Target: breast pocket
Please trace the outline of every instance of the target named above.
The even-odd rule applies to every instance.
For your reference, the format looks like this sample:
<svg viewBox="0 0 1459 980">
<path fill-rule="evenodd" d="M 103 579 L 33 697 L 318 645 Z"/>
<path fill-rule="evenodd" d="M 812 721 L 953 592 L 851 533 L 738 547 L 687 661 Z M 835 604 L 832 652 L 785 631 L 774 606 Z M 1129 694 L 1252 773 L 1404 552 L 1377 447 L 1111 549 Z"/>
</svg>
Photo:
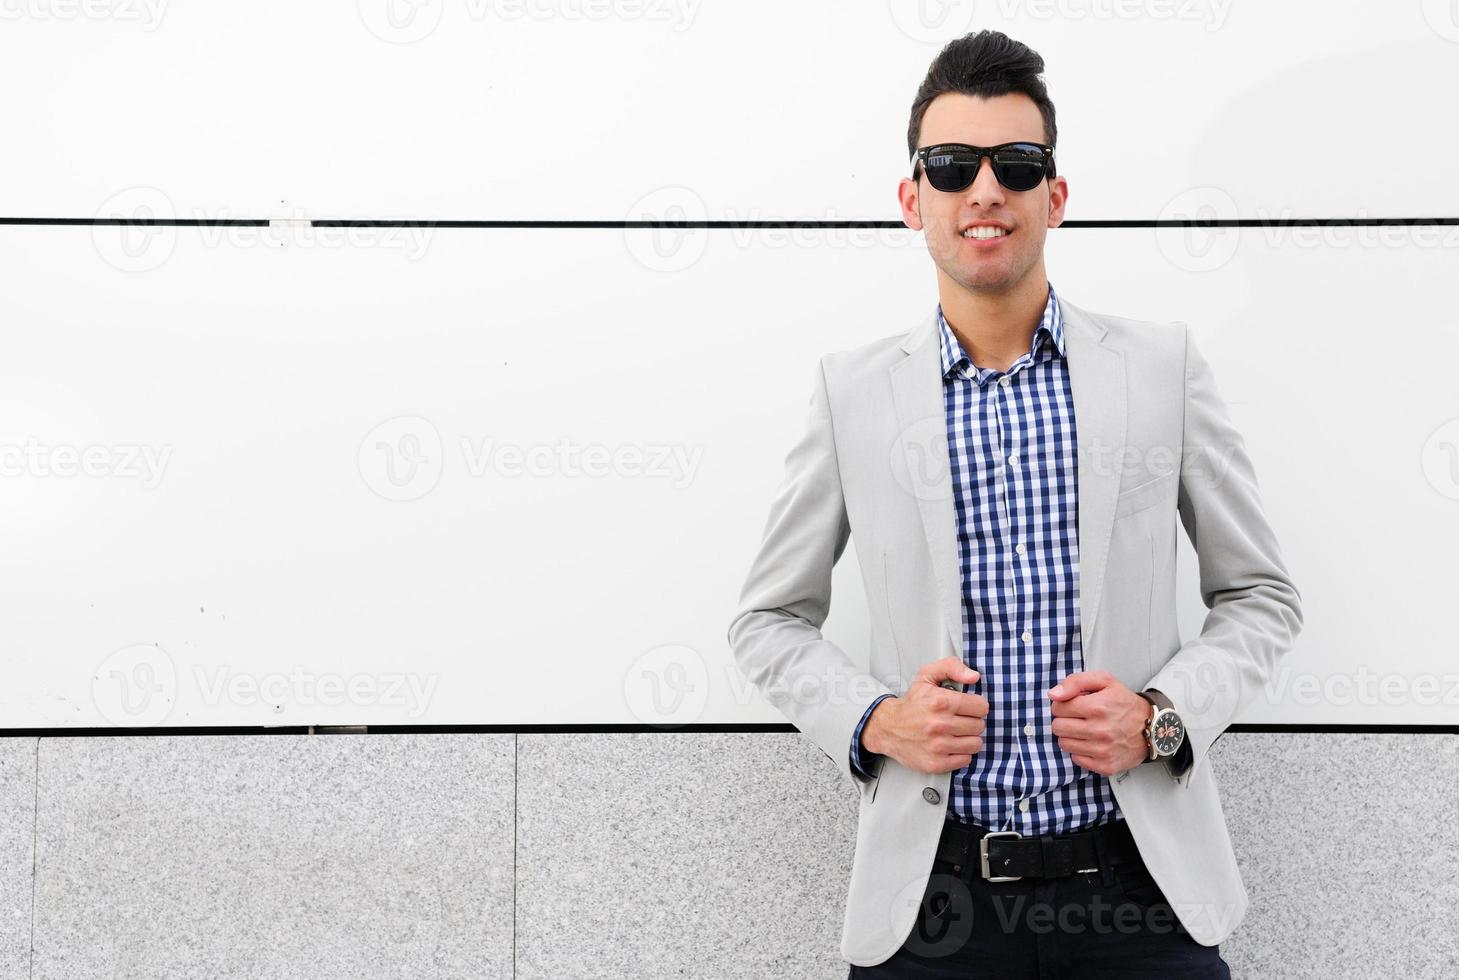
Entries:
<svg viewBox="0 0 1459 980">
<path fill-rule="evenodd" d="M 1172 472 L 1158 477 L 1121 492 L 1117 498 L 1114 515 L 1116 521 L 1128 516 L 1145 511 L 1163 502 L 1173 502 L 1176 492 L 1178 472 Z"/>
<path fill-rule="evenodd" d="M 1120 494 L 1117 499 L 1107 565 L 1100 632 L 1106 634 L 1121 655 L 1143 665 L 1147 673 L 1151 671 L 1152 608 L 1154 597 L 1154 573 L 1156 561 L 1156 519 L 1161 507 L 1173 507 L 1177 489 L 1178 473 L 1172 472 L 1140 484 Z"/>
</svg>

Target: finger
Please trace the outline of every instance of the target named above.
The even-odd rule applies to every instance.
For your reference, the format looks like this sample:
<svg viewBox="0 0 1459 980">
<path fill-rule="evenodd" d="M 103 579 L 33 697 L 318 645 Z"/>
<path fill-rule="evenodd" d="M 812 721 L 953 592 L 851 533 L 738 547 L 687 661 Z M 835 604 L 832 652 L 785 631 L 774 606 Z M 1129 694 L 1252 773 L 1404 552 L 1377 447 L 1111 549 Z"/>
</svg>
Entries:
<svg viewBox="0 0 1459 980">
<path fill-rule="evenodd" d="M 945 754 L 973 754 L 981 750 L 985 739 L 980 735 L 967 735 L 946 737 L 937 741 L 937 750 Z"/>
<path fill-rule="evenodd" d="M 1096 754 L 1100 749 L 1100 745 L 1093 741 L 1082 739 L 1072 739 L 1060 738 L 1058 742 L 1059 748 L 1072 756 L 1078 754 L 1089 756 Z"/>
<path fill-rule="evenodd" d="M 1098 707 L 1097 700 L 1086 695 L 1078 695 L 1066 700 L 1055 700 L 1051 702 L 1051 713 L 1055 718 L 1078 719 L 1086 719 L 1093 716 Z"/>
<path fill-rule="evenodd" d="M 949 656 L 925 665 L 918 671 L 918 677 L 936 685 L 945 680 L 966 684 L 976 683 L 981 676 L 979 672 L 971 668 L 958 657 Z"/>
<path fill-rule="evenodd" d="M 1113 681 L 1113 677 L 1106 670 L 1076 672 L 1068 675 L 1048 692 L 1050 697 L 1057 699 L 1068 699 L 1083 693 L 1089 693 L 1103 689 Z"/>
<path fill-rule="evenodd" d="M 954 713 L 960 716 L 976 717 L 981 718 L 987 716 L 989 709 L 988 699 L 982 695 L 961 692 L 953 706 Z"/>
<path fill-rule="evenodd" d="M 947 727 L 946 734 L 959 737 L 985 734 L 986 724 L 983 719 L 970 716 L 958 715 L 950 719 Z"/>
<path fill-rule="evenodd" d="M 1056 717 L 1051 729 L 1054 735 L 1061 739 L 1070 738 L 1084 740 L 1091 740 L 1099 733 L 1099 728 L 1092 723 L 1082 719 L 1065 717 Z"/>
</svg>

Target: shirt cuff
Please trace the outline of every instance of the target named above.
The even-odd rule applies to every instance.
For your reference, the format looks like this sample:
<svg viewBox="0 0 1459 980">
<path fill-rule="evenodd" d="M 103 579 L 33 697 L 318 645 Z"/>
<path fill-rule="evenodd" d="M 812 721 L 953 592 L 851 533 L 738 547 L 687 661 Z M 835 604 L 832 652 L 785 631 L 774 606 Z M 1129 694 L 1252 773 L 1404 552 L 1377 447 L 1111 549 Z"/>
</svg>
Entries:
<svg viewBox="0 0 1459 980">
<path fill-rule="evenodd" d="M 1190 767 L 1193 760 L 1193 755 L 1189 738 L 1182 738 L 1181 744 L 1176 753 L 1166 760 L 1172 775 L 1179 776 L 1184 774 Z"/>
<path fill-rule="evenodd" d="M 871 760 L 881 758 L 879 754 L 869 752 L 864 749 L 861 743 L 862 733 L 873 711 L 882 700 L 895 695 L 892 694 L 881 694 L 867 708 L 853 733 L 850 755 L 850 762 L 852 770 L 865 779 L 871 779 L 873 774 L 867 771 L 867 765 Z"/>
</svg>

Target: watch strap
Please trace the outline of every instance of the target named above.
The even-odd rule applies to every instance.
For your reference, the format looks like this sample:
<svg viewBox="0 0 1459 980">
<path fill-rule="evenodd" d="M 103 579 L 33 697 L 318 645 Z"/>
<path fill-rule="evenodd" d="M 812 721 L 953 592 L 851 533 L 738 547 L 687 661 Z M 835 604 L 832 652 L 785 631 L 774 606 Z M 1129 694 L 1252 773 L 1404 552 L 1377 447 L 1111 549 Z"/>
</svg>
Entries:
<svg viewBox="0 0 1459 980">
<path fill-rule="evenodd" d="M 1152 688 L 1139 693 L 1153 704 L 1152 713 L 1147 720 L 1146 729 L 1146 738 L 1148 755 L 1146 761 L 1155 761 L 1159 759 L 1171 759 L 1175 757 L 1174 753 L 1170 756 L 1159 756 L 1155 747 L 1154 734 L 1154 722 L 1160 711 L 1166 709 L 1175 710 L 1173 703 L 1163 692 Z M 1184 735 L 1181 740 L 1182 748 L 1186 741 Z"/>
<path fill-rule="evenodd" d="M 1155 762 L 1158 758 L 1153 737 L 1153 729 L 1155 716 L 1160 711 L 1160 706 L 1148 691 L 1138 692 L 1151 705 L 1149 713 L 1146 717 L 1143 730 L 1145 739 L 1146 756 L 1141 763 Z"/>
</svg>

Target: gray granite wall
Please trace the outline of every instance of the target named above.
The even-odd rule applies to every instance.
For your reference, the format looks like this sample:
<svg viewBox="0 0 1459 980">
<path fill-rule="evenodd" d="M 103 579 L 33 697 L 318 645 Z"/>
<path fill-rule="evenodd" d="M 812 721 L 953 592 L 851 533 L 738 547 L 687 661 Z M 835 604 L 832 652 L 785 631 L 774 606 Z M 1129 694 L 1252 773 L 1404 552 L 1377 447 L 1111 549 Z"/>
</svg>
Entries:
<svg viewBox="0 0 1459 980">
<path fill-rule="evenodd" d="M 797 734 L 634 734 L 101 737 L 0 739 L 0 980 L 83 978 L 534 978 L 844 978 L 837 948 L 856 817 L 856 799 L 809 740 Z M 1245 922 L 1221 948 L 1237 977 L 1455 977 L 1459 964 L 1459 735 L 1226 734 L 1215 747 L 1227 817 L 1253 902 Z"/>
</svg>

